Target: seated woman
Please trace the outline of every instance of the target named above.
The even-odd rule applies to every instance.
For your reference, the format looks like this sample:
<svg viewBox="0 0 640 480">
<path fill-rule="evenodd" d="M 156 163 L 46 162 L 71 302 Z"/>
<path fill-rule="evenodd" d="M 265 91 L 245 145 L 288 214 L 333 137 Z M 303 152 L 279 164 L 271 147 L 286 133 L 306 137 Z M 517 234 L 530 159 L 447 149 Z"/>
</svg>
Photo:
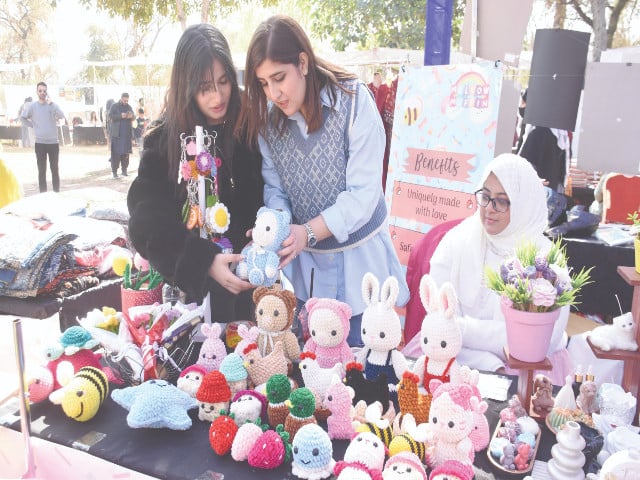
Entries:
<svg viewBox="0 0 640 480">
<path fill-rule="evenodd" d="M 502 154 L 490 162 L 485 169 L 478 190 L 478 208 L 474 215 L 464 220 L 447 232 L 438 245 L 431 259 L 431 275 L 439 286 L 447 281 L 452 283 L 458 296 L 461 319 L 460 324 L 463 335 L 463 348 L 457 357 L 458 363 L 481 370 L 494 371 L 505 368 L 505 358 L 503 348 L 507 342 L 505 325 L 498 294 L 486 287 L 484 270 L 486 265 L 496 269 L 507 258 L 513 255 L 515 247 L 524 239 L 534 241 L 539 248 L 550 247 L 550 241 L 542 234 L 547 225 L 547 211 L 546 198 L 542 182 L 529 162 L 524 158 L 511 154 Z M 570 307 L 563 307 L 559 318 L 556 322 L 548 354 L 554 369 L 550 372 L 543 372 L 557 385 L 564 385 L 564 377 L 572 372 L 572 365 L 566 349 L 567 340 L 565 333 Z M 418 334 L 407 345 L 403 352 L 406 356 L 417 356 L 421 354 Z"/>
</svg>

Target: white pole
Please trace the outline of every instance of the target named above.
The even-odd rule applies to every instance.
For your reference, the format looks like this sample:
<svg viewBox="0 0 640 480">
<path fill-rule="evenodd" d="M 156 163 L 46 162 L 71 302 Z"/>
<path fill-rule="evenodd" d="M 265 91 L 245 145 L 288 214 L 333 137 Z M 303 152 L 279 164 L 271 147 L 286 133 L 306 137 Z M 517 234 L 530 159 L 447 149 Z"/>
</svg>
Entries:
<svg viewBox="0 0 640 480">
<path fill-rule="evenodd" d="M 198 196 L 199 206 L 203 219 L 205 218 L 206 206 L 206 197 L 205 180 L 203 176 L 199 174 L 198 179 Z M 196 140 L 196 153 L 198 154 L 204 151 L 204 131 L 202 126 L 195 126 Z M 211 322 L 211 316 L 210 293 L 207 293 L 204 300 L 204 322 L 210 324 Z M 208 238 L 204 227 L 200 227 L 200 238 Z"/>
</svg>

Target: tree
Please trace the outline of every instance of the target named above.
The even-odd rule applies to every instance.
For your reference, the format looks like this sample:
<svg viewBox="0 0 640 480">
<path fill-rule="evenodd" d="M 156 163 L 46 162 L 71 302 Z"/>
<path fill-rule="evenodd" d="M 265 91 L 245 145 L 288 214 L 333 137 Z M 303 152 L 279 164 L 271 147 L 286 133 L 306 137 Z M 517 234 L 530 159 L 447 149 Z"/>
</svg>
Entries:
<svg viewBox="0 0 640 480">
<path fill-rule="evenodd" d="M 426 2 L 413 0 L 396 0 L 392 2 L 385 0 L 309 0 L 313 10 L 313 31 L 323 38 L 330 38 L 331 45 L 340 52 L 353 44 L 361 48 L 386 47 L 393 48 L 418 49 L 424 48 Z M 464 14 L 465 0 L 454 0 L 454 9 L 452 31 L 452 35 L 455 45 L 459 42 L 461 26 Z"/>
<path fill-rule="evenodd" d="M 614 39 L 620 20 L 625 9 L 631 2 L 631 0 L 617 0 L 610 2 L 606 0 L 557 0 L 560 2 L 569 1 L 571 6 L 581 20 L 591 27 L 594 33 L 594 40 L 593 61 L 599 61 L 603 50 L 613 47 Z M 609 19 L 607 26 L 606 15 L 609 10 Z M 587 13 L 591 11 L 591 16 Z"/>
</svg>

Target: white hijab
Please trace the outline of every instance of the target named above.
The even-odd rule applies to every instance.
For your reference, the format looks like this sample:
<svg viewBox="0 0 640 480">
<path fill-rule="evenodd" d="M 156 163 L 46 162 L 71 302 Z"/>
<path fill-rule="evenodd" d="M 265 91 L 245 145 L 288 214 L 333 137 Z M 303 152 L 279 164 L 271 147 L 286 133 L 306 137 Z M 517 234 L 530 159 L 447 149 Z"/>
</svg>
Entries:
<svg viewBox="0 0 640 480">
<path fill-rule="evenodd" d="M 455 227 L 456 233 L 458 255 L 454 257 L 451 274 L 452 282 L 459 287 L 457 293 L 464 304 L 473 304 L 478 293 L 478 285 L 484 284 L 484 273 L 485 263 L 491 258 L 505 259 L 513 254 L 515 247 L 524 240 L 533 241 L 540 248 L 547 248 L 550 242 L 543 234 L 548 222 L 548 213 L 546 203 L 546 195 L 541 181 L 532 165 L 525 159 L 513 154 L 501 154 L 487 165 L 477 188 L 481 188 L 490 173 L 494 173 L 502 185 L 510 201 L 510 223 L 501 233 L 494 235 L 487 234 L 481 222 L 479 210 Z"/>
</svg>

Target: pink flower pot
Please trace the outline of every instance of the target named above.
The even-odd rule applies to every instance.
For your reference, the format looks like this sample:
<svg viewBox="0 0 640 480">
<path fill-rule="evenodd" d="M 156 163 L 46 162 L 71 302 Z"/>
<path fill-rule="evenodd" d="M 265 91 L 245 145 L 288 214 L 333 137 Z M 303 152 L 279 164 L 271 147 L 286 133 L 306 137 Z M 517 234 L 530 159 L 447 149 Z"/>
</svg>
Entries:
<svg viewBox="0 0 640 480">
<path fill-rule="evenodd" d="M 129 308 L 135 306 L 152 305 L 157 302 L 158 303 L 162 303 L 162 283 L 151 290 L 134 290 L 121 287 L 121 311 L 128 315 Z"/>
<path fill-rule="evenodd" d="M 505 318 L 507 338 L 507 345 L 511 356 L 523 362 L 536 363 L 544 361 L 549 348 L 555 322 L 559 318 L 560 309 L 540 313 L 517 310 L 508 305 L 504 298 L 501 302 L 501 308 Z"/>
</svg>

